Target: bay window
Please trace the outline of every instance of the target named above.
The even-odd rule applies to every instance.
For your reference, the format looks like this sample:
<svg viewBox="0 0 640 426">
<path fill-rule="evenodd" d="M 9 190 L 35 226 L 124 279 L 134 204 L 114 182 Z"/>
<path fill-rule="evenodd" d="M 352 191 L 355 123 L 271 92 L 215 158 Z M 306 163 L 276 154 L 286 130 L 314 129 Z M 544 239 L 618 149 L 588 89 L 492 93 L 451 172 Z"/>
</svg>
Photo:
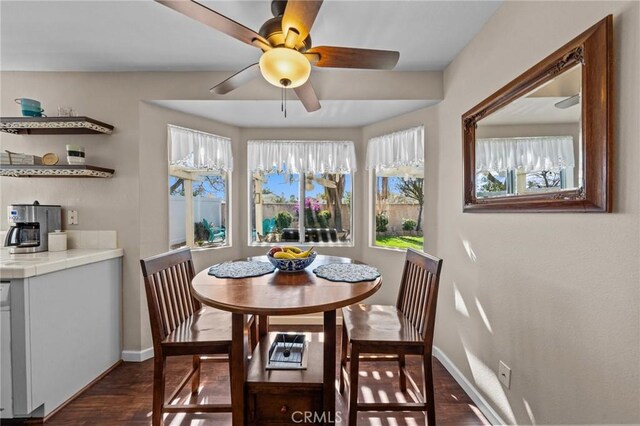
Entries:
<svg viewBox="0 0 640 426">
<path fill-rule="evenodd" d="M 192 247 L 219 247 L 229 245 L 229 211 L 230 175 L 233 169 L 233 162 L 230 139 L 223 137 L 190 129 L 169 125 L 169 226 L 170 248 L 173 249 L 185 246 Z"/>
<path fill-rule="evenodd" d="M 561 189 L 576 188 L 580 186 L 580 177 L 574 173 L 576 149 L 572 136 L 538 136 L 534 137 L 498 138 L 476 139 L 476 197 L 496 197 L 520 194 L 531 194 L 557 191 Z"/>
<path fill-rule="evenodd" d="M 353 142 L 347 141 L 248 141 L 248 147 L 250 244 L 289 242 L 294 243 L 352 245 L 353 214 L 352 205 L 352 174 L 356 171 L 355 152 Z"/>
<path fill-rule="evenodd" d="M 370 172 L 372 197 L 371 246 L 376 247 L 398 249 L 414 248 L 422 251 L 424 246 L 424 235 L 422 227 L 424 211 L 424 127 L 419 126 L 370 139 L 367 148 L 367 168 Z"/>
</svg>

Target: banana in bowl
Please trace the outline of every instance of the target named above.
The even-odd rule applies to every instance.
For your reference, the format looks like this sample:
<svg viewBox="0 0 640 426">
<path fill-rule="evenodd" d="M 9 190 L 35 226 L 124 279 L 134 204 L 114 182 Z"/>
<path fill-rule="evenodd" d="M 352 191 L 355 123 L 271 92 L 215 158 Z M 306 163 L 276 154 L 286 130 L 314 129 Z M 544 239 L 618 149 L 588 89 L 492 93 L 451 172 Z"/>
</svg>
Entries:
<svg viewBox="0 0 640 426">
<path fill-rule="evenodd" d="M 268 260 L 278 269 L 285 272 L 295 272 L 303 270 L 310 265 L 314 261 L 317 254 L 312 247 L 306 250 L 303 250 L 294 246 L 279 246 L 271 248 L 267 254 Z"/>
</svg>

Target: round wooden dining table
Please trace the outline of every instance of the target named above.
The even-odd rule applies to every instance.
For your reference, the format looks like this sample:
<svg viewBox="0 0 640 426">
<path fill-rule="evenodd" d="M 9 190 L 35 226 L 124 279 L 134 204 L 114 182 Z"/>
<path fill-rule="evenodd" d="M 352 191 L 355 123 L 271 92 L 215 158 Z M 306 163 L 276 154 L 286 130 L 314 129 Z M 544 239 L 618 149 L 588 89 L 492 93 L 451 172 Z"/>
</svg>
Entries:
<svg viewBox="0 0 640 426">
<path fill-rule="evenodd" d="M 376 292 L 382 284 L 382 277 L 357 283 L 329 281 L 316 276 L 312 271 L 319 265 L 333 263 L 361 263 L 348 258 L 318 255 L 313 263 L 302 272 L 286 272 L 278 271 L 258 277 L 240 278 L 217 278 L 208 274 L 208 268 L 197 274 L 192 281 L 193 295 L 204 305 L 231 312 L 232 316 L 231 381 L 231 396 L 233 411 L 233 426 L 242 426 L 246 425 L 245 385 L 247 374 L 248 347 L 246 314 L 258 315 L 259 334 L 260 340 L 268 334 L 268 316 L 296 315 L 323 312 L 324 316 L 323 329 L 324 333 L 323 376 L 323 411 L 330 414 L 335 412 L 336 346 L 336 309 L 362 301 Z M 253 261 L 269 261 L 265 256 L 248 258 Z"/>
</svg>

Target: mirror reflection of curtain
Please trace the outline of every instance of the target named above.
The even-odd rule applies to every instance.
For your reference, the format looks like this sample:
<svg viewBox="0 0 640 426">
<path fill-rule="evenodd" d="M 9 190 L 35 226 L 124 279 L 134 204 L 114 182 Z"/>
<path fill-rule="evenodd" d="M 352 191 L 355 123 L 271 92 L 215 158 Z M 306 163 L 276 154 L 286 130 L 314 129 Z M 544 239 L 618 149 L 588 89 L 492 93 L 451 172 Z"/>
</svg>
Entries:
<svg viewBox="0 0 640 426">
<path fill-rule="evenodd" d="M 538 137 L 476 139 L 476 172 L 491 170 L 499 171 L 506 170 L 522 170 L 526 172 L 537 172 L 545 170 L 556 170 L 574 168 L 575 162 L 573 144 L 573 137 L 568 136 Z"/>
</svg>

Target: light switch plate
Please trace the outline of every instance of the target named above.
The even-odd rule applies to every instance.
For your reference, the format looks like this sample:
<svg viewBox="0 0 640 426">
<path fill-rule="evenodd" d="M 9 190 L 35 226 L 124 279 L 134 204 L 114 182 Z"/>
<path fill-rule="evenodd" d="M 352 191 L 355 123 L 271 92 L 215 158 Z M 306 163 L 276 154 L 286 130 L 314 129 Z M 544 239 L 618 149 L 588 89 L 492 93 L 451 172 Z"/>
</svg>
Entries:
<svg viewBox="0 0 640 426">
<path fill-rule="evenodd" d="M 506 365 L 503 361 L 500 361 L 499 364 L 498 376 L 501 383 L 508 389 L 510 388 L 511 376 L 511 368 Z"/>
</svg>

